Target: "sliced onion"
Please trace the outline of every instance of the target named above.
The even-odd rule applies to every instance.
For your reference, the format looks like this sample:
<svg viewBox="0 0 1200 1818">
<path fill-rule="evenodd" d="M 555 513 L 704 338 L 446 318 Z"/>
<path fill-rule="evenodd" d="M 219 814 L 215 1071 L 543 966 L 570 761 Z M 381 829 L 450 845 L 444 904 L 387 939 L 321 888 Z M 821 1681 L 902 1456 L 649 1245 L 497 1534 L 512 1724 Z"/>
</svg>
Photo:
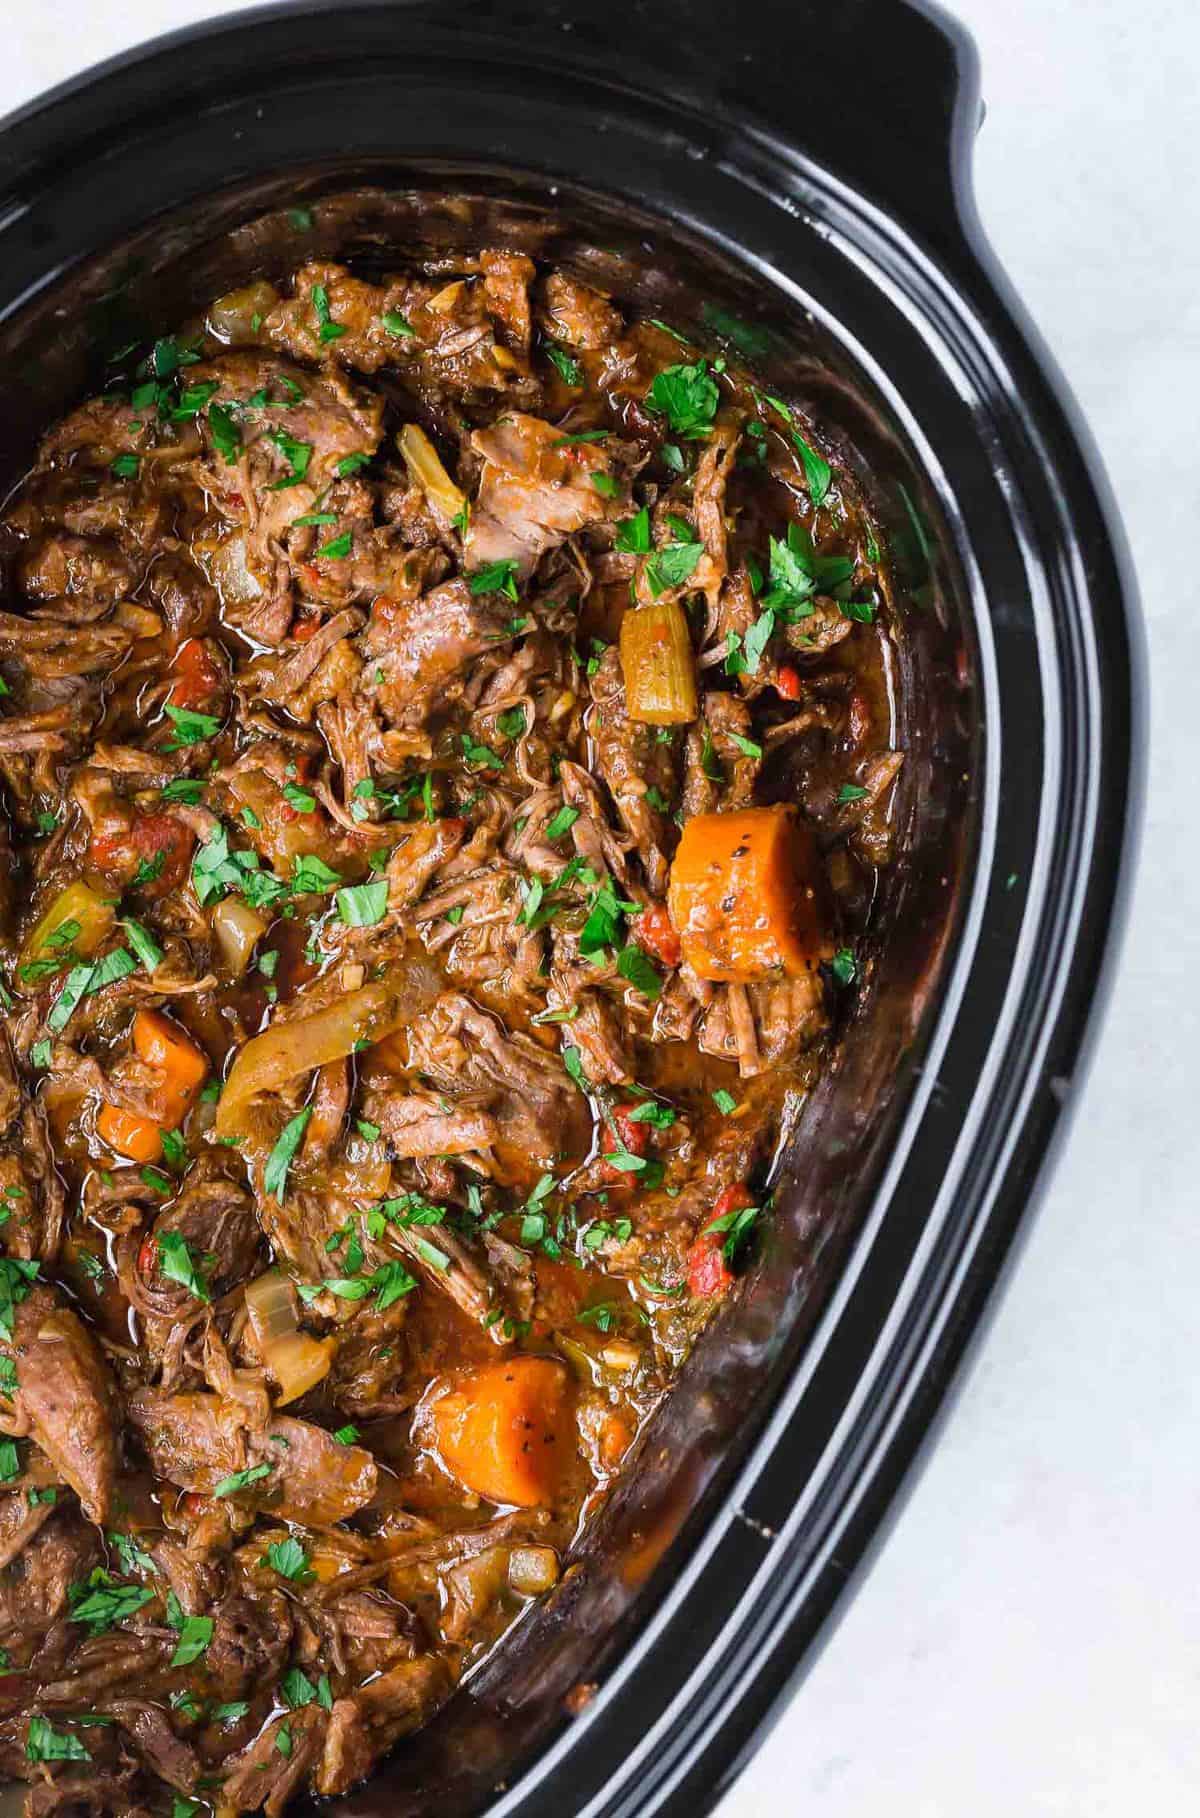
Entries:
<svg viewBox="0 0 1200 1818">
<path fill-rule="evenodd" d="M 319 1340 L 306 1333 L 296 1333 L 269 1346 L 265 1353 L 266 1365 L 280 1387 L 276 1406 L 284 1406 L 305 1394 L 328 1374 L 338 1346 L 333 1336 Z"/>
<path fill-rule="evenodd" d="M 246 972 L 256 944 L 270 926 L 265 918 L 243 901 L 229 896 L 216 905 L 211 914 L 211 925 L 217 948 L 226 969 L 233 978 L 241 978 Z"/>
<path fill-rule="evenodd" d="M 279 292 L 265 280 L 259 279 L 243 287 L 227 293 L 215 300 L 209 307 L 207 325 L 211 333 L 218 339 L 228 344 L 253 342 L 259 338 L 254 319 L 266 317 L 279 301 Z"/>
<path fill-rule="evenodd" d="M 520 1545 L 510 1549 L 508 1565 L 508 1583 L 511 1590 L 522 1596 L 535 1596 L 549 1590 L 559 1581 L 559 1564 L 557 1554 L 552 1547 L 544 1546 Z"/>
<path fill-rule="evenodd" d="M 245 1287 L 245 1296 L 248 1318 L 263 1361 L 280 1388 L 276 1406 L 284 1406 L 306 1393 L 327 1375 L 337 1349 L 333 1337 L 319 1340 L 300 1330 L 295 1293 L 290 1280 L 279 1270 L 269 1270 Z"/>
<path fill-rule="evenodd" d="M 373 1043 L 426 1010 L 437 995 L 438 981 L 431 968 L 416 958 L 392 969 L 384 979 L 344 996 L 314 1013 L 274 1024 L 240 1048 L 217 1106 L 216 1130 L 219 1137 L 246 1135 L 246 1114 L 253 1099 L 286 1085 L 289 1081 L 358 1050 L 360 1043 Z"/>
<path fill-rule="evenodd" d="M 410 477 L 422 490 L 430 504 L 449 526 L 467 507 L 467 497 L 450 477 L 428 436 L 418 425 L 409 423 L 402 428 L 398 437 L 398 445 Z"/>
<path fill-rule="evenodd" d="M 464 289 L 464 281 L 457 280 L 439 290 L 427 303 L 426 308 L 440 314 L 450 313 Z"/>
<path fill-rule="evenodd" d="M 245 1302 L 250 1323 L 260 1351 L 265 1357 L 269 1348 L 283 1338 L 294 1336 L 300 1328 L 295 1291 L 288 1277 L 277 1269 L 271 1269 L 251 1282 L 245 1287 Z"/>
<path fill-rule="evenodd" d="M 249 567 L 245 536 L 240 529 L 222 538 L 198 539 L 193 545 L 193 552 L 200 560 L 211 582 L 227 605 L 249 604 L 263 596 L 262 583 Z"/>
</svg>

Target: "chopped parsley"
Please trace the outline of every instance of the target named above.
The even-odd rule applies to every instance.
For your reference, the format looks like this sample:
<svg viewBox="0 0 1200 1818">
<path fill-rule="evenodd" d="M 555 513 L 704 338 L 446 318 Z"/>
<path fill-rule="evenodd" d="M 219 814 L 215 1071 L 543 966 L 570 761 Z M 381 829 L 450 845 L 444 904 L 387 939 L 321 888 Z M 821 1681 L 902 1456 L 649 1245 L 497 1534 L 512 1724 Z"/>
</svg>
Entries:
<svg viewBox="0 0 1200 1818">
<path fill-rule="evenodd" d="M 168 1623 L 177 1631 L 178 1641 L 169 1663 L 171 1667 L 189 1665 L 203 1655 L 211 1642 L 215 1624 L 212 1618 L 185 1614 L 174 1591 L 169 1591 L 167 1599 Z"/>
<path fill-rule="evenodd" d="M 584 374 L 581 365 L 562 348 L 549 343 L 546 348 L 547 356 L 565 383 L 572 387 L 579 388 L 584 382 Z"/>
<path fill-rule="evenodd" d="M 677 1121 L 677 1114 L 674 1108 L 652 1098 L 647 1098 L 632 1110 L 625 1113 L 627 1121 L 634 1123 L 646 1123 L 657 1129 L 668 1129 Z"/>
<path fill-rule="evenodd" d="M 652 546 L 650 515 L 648 507 L 643 506 L 636 514 L 618 524 L 616 532 L 615 545 L 617 549 L 629 553 L 648 553 Z"/>
<path fill-rule="evenodd" d="M 212 1721 L 226 1727 L 240 1721 L 249 1711 L 249 1703 L 245 1701 L 234 1701 L 216 1705 L 211 1712 Z"/>
<path fill-rule="evenodd" d="M 143 888 L 158 879 L 164 870 L 166 855 L 164 849 L 158 849 L 150 859 L 144 859 L 139 862 L 132 881 L 132 888 Z"/>
<path fill-rule="evenodd" d="M 471 593 L 476 595 L 499 592 L 515 602 L 519 599 L 516 577 L 518 564 L 512 559 L 495 561 L 476 569 L 469 574 L 468 581 Z"/>
<path fill-rule="evenodd" d="M 320 343 L 327 344 L 340 338 L 347 332 L 345 326 L 331 320 L 327 289 L 319 284 L 312 287 L 311 298 L 318 325 L 318 339 Z"/>
<path fill-rule="evenodd" d="M 727 1262 L 731 1262 L 746 1241 L 759 1216 L 760 1208 L 753 1205 L 748 1207 L 738 1208 L 715 1218 L 704 1228 L 703 1236 L 723 1234 L 722 1250 Z"/>
<path fill-rule="evenodd" d="M 572 806 L 563 804 L 546 825 L 544 832 L 546 839 L 552 843 L 565 835 L 580 817 L 580 811 Z"/>
<path fill-rule="evenodd" d="M 705 436 L 712 428 L 720 401 L 719 387 L 710 375 L 707 360 L 701 359 L 693 364 L 679 364 L 664 369 L 655 376 L 646 400 L 651 410 L 666 417 L 671 432 L 688 440 Z"/>
<path fill-rule="evenodd" d="M 662 981 L 658 972 L 642 948 L 634 943 L 630 943 L 619 952 L 617 958 L 617 972 L 630 983 L 643 995 L 652 1000 L 661 994 Z"/>
<path fill-rule="evenodd" d="M 260 1564 L 266 1564 L 282 1576 L 292 1581 L 302 1583 L 316 1577 L 309 1563 L 309 1555 L 299 1541 L 291 1536 L 283 1541 L 270 1543 Z"/>
<path fill-rule="evenodd" d="M 278 1202 L 282 1201 L 290 1168 L 312 1115 L 312 1106 L 304 1108 L 286 1123 L 269 1156 L 264 1173 L 264 1191 Z"/>
<path fill-rule="evenodd" d="M 123 1570 L 128 1574 L 136 1570 L 151 1572 L 155 1571 L 155 1564 L 151 1556 L 131 1537 L 117 1531 L 106 1531 L 106 1539 L 117 1553 Z"/>
<path fill-rule="evenodd" d="M 292 1667 L 283 1677 L 280 1684 L 281 1694 L 291 1710 L 299 1709 L 316 1702 L 318 1698 L 318 1689 L 307 1677 L 300 1668 Z"/>
<path fill-rule="evenodd" d="M 33 1283 L 39 1279 L 39 1264 L 35 1261 L 5 1256 L 0 1258 L 0 1334 L 11 1341 L 13 1334 L 14 1308 L 26 1299 Z"/>
<path fill-rule="evenodd" d="M 71 1622 L 79 1622 L 92 1634 L 100 1634 L 137 1613 L 156 1595 L 141 1585 L 122 1585 L 99 1564 L 86 1582 L 70 1588 Z"/>
<path fill-rule="evenodd" d="M 196 1300 L 206 1303 L 210 1302 L 211 1296 L 202 1275 L 200 1263 L 186 1239 L 176 1229 L 158 1232 L 155 1240 L 158 1253 L 159 1267 L 163 1276 L 183 1286 Z"/>
<path fill-rule="evenodd" d="M 227 405 L 214 403 L 210 405 L 207 415 L 207 420 L 214 445 L 222 456 L 226 464 L 234 464 L 242 448 L 242 435 L 231 410 Z"/>
<path fill-rule="evenodd" d="M 294 858 L 291 885 L 294 894 L 299 895 L 328 893 L 341 883 L 341 874 L 326 865 L 316 854 L 301 854 Z"/>
<path fill-rule="evenodd" d="M 69 1760 L 74 1761 L 91 1761 L 91 1754 L 82 1741 L 74 1735 L 54 1730 L 47 1720 L 38 1716 L 32 1716 L 29 1721 L 25 1751 L 27 1759 L 34 1762 L 43 1762 Z"/>
<path fill-rule="evenodd" d="M 756 393 L 759 404 L 767 404 L 783 418 L 788 427 L 788 432 L 801 458 L 807 487 L 814 507 L 821 506 L 828 493 L 832 478 L 832 468 L 807 441 L 797 429 L 792 411 L 788 405 L 777 397 Z"/>
<path fill-rule="evenodd" d="M 186 1167 L 187 1157 L 186 1143 L 178 1130 L 163 1129 L 159 1132 L 164 1159 L 171 1170 L 176 1173 L 182 1173 Z"/>
<path fill-rule="evenodd" d="M 492 769 L 503 769 L 505 760 L 489 747 L 473 739 L 470 734 L 463 732 L 460 737 L 464 756 L 468 764 L 481 766 Z"/>
<path fill-rule="evenodd" d="M 219 1482 L 214 1488 L 213 1495 L 218 1498 L 223 1498 L 240 1492 L 270 1475 L 271 1466 L 265 1462 L 232 1474 Z"/>
<path fill-rule="evenodd" d="M 47 1026 L 53 1033 L 60 1033 L 66 1026 L 78 1005 L 84 998 L 127 976 L 136 969 L 136 961 L 126 948 L 118 948 L 94 963 L 74 966 L 68 974 L 58 998 L 47 1017 Z"/>
<path fill-rule="evenodd" d="M 374 926 L 383 920 L 387 912 L 388 894 L 388 884 L 386 878 L 373 882 L 342 888 L 336 892 L 335 901 L 339 918 L 343 924 L 352 927 Z"/>
<path fill-rule="evenodd" d="M 639 904 L 618 897 L 612 881 L 606 877 L 590 899 L 587 917 L 579 937 L 580 952 L 587 956 L 616 945 L 620 937 L 622 922 L 625 915 L 636 913 Z"/>
<path fill-rule="evenodd" d="M 133 918 L 123 918 L 121 924 L 127 934 L 132 948 L 145 971 L 152 974 L 162 962 L 164 957 L 163 952 L 145 927 Z"/>
<path fill-rule="evenodd" d="M 313 445 L 299 440 L 282 429 L 267 430 L 267 437 L 279 450 L 287 462 L 290 470 L 287 477 L 270 485 L 268 491 L 286 490 L 299 484 L 305 479 L 314 451 Z"/>
<path fill-rule="evenodd" d="M 205 785 L 202 781 L 189 778 L 178 778 L 165 785 L 161 791 L 162 799 L 168 801 L 179 801 L 194 805 L 199 804 L 202 799 Z"/>
<path fill-rule="evenodd" d="M 774 610 L 768 606 L 759 616 L 745 634 L 743 642 L 743 648 L 748 672 L 757 675 L 763 655 L 775 628 L 776 618 Z"/>
<path fill-rule="evenodd" d="M 830 964 L 831 972 L 838 983 L 843 986 L 847 986 L 854 982 L 857 975 L 857 964 L 852 950 L 843 947 L 836 952 Z"/>
<path fill-rule="evenodd" d="M 677 542 L 668 544 L 657 550 L 646 561 L 644 573 L 652 593 L 656 596 L 671 588 L 683 585 L 691 577 L 703 554 L 703 545 L 697 542 Z"/>
<path fill-rule="evenodd" d="M 404 314 L 396 310 L 391 310 L 384 313 L 381 318 L 382 324 L 389 334 L 397 338 L 411 338 L 415 336 L 415 330 Z"/>
<path fill-rule="evenodd" d="M 614 1303 L 604 1302 L 581 1309 L 577 1315 L 579 1323 L 595 1327 L 599 1332 L 606 1334 L 612 1331 L 619 1321 L 619 1311 Z"/>
<path fill-rule="evenodd" d="M 177 707 L 168 702 L 164 710 L 174 724 L 176 736 L 167 742 L 163 749 L 169 751 L 194 745 L 216 736 L 220 732 L 223 721 L 218 717 Z"/>
</svg>

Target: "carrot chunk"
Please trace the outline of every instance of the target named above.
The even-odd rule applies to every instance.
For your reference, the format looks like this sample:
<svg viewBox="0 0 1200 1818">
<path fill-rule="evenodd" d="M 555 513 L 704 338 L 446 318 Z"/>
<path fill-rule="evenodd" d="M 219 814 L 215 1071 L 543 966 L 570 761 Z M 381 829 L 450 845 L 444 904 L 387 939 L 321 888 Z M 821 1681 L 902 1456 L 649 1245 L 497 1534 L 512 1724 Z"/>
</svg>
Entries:
<svg viewBox="0 0 1200 1818">
<path fill-rule="evenodd" d="M 494 1502 L 525 1507 L 554 1504 L 576 1452 L 573 1388 L 565 1366 L 549 1358 L 519 1356 L 483 1367 L 457 1379 L 456 1387 L 434 1403 L 431 1412 L 435 1445 L 443 1465 L 462 1486 Z"/>
<path fill-rule="evenodd" d="M 693 816 L 685 825 L 671 870 L 668 898 L 672 922 L 679 935 L 684 960 L 702 979 L 749 983 L 811 972 L 835 951 L 829 928 L 826 882 L 814 838 L 789 804 Z"/>
<path fill-rule="evenodd" d="M 110 1148 L 129 1159 L 142 1164 L 150 1164 L 158 1161 L 162 1153 L 161 1128 L 151 1120 L 106 1102 L 97 1113 L 96 1124 L 97 1133 Z"/>
<path fill-rule="evenodd" d="M 133 1048 L 140 1059 L 161 1076 L 158 1090 L 163 1116 L 157 1121 L 106 1103 L 97 1114 L 96 1125 L 98 1135 L 118 1153 L 140 1163 L 156 1163 L 162 1155 L 162 1130 L 174 1130 L 182 1123 L 200 1091 L 208 1072 L 208 1060 L 170 1019 L 156 1010 L 139 1010 L 133 1022 Z"/>
</svg>

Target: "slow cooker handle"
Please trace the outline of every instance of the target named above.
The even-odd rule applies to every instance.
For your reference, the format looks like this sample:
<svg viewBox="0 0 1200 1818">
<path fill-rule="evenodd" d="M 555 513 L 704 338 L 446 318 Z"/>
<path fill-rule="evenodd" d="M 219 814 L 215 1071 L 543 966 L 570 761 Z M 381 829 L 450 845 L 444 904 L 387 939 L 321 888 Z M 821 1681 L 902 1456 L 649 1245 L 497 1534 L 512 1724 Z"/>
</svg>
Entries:
<svg viewBox="0 0 1200 1818">
<path fill-rule="evenodd" d="M 672 98 L 716 126 L 749 127 L 777 149 L 781 187 L 803 186 L 802 170 L 794 170 L 796 152 L 832 169 L 922 238 L 946 249 L 961 245 L 960 200 L 969 182 L 970 150 L 980 115 L 976 50 L 965 28 L 926 0 L 762 0 L 732 8 L 717 0 L 638 0 L 616 9 L 610 0 L 556 0 L 549 7 L 523 0 L 461 0 L 453 10 L 460 28 L 471 25 L 524 46 L 531 61 L 545 58 Z M 415 12 L 436 15 L 442 8 L 416 0 Z"/>
</svg>

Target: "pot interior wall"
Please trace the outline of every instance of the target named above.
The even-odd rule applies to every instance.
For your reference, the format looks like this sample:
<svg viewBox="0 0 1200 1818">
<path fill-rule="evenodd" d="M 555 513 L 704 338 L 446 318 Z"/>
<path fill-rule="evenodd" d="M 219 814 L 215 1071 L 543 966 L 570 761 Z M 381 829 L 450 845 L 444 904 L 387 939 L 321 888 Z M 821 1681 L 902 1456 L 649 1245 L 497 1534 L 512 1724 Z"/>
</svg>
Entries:
<svg viewBox="0 0 1200 1818">
<path fill-rule="evenodd" d="M 681 229 L 588 195 L 502 171 L 327 167 L 272 177 L 212 195 L 73 269 L 0 325 L 0 484 L 11 485 L 26 467 L 40 428 L 104 380 L 105 357 L 133 341 L 176 328 L 215 295 L 259 275 L 279 279 L 308 256 L 349 259 L 368 273 L 486 243 L 514 245 L 572 266 L 627 305 L 670 322 L 736 358 L 731 334 L 768 389 L 810 406 L 841 461 L 858 475 L 891 555 L 895 591 L 896 742 L 907 753 L 897 798 L 901 858 L 881 887 L 861 989 L 842 1029 L 833 1063 L 807 1104 L 779 1166 L 774 1216 L 752 1276 L 700 1342 L 675 1391 L 643 1436 L 639 1457 L 582 1543 L 578 1565 L 551 1600 L 518 1625 L 445 1711 L 342 1808 L 360 1815 L 473 1812 L 562 1721 L 571 1688 L 592 1684 L 646 1616 L 722 1497 L 794 1365 L 871 1196 L 934 1010 L 973 848 L 969 786 L 981 734 L 971 681 L 974 645 L 960 581 L 919 467 L 862 372 L 812 318 L 766 280 Z"/>
</svg>

